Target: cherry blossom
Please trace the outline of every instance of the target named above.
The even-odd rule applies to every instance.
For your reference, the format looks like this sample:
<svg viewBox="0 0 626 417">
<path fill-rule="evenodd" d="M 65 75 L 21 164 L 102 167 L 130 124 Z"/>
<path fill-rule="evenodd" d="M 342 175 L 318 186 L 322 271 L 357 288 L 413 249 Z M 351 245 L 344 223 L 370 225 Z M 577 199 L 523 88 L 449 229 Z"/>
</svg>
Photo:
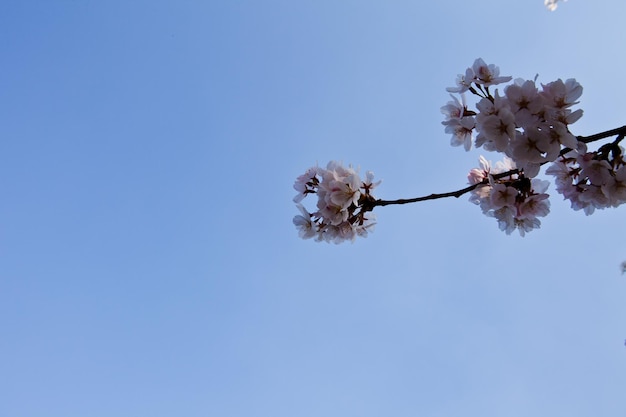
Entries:
<svg viewBox="0 0 626 417">
<path fill-rule="evenodd" d="M 462 118 L 465 114 L 467 107 L 465 103 L 465 95 L 461 93 L 461 101 L 455 96 L 451 94 L 452 101 L 450 101 L 445 105 L 441 107 L 441 111 L 446 117 L 446 121 L 443 122 L 444 125 L 448 121 Z"/>
<path fill-rule="evenodd" d="M 569 201 L 572 208 L 590 216 L 595 210 L 626 205 L 626 164 L 620 143 L 626 136 L 626 126 L 586 137 L 573 135 L 569 127 L 583 116 L 583 109 L 574 109 L 582 94 L 582 86 L 573 78 L 537 84 L 537 75 L 532 81 L 519 78 L 494 90 L 489 87 L 510 82 L 513 77 L 500 75 L 499 68 L 479 58 L 456 79 L 456 86 L 447 88 L 452 100 L 441 107 L 445 132 L 452 135 L 450 142 L 452 146 L 463 146 L 467 152 L 473 147 L 501 154 L 502 160 L 493 164 L 482 155 L 479 159 L 479 166 L 470 170 L 467 177 L 470 186 L 454 191 L 430 194 L 409 199 L 387 200 L 377 199 L 372 192 L 381 182 L 374 182 L 374 174 L 369 170 L 363 179 L 356 168 L 331 160 L 324 169 L 315 165 L 298 177 L 293 185 L 298 194 L 293 199 L 300 213 L 292 219 L 302 239 L 339 243 L 367 236 L 373 229 L 375 224 L 374 208 L 395 204 L 406 204 L 441 198 L 456 197 L 469 193 L 469 202 L 479 206 L 484 214 L 495 219 L 499 228 L 508 235 L 516 231 L 522 236 L 541 227 L 541 219 L 550 213 L 549 182 L 538 178 L 542 166 L 550 163 L 544 174 L 554 177 L 556 191 Z M 307 210 L 301 201 L 315 193 L 317 199 L 314 212 Z M 614 141 L 602 145 L 595 151 L 588 150 L 588 144 L 617 135 Z M 473 106 L 468 104 L 466 96 L 467 91 L 476 98 Z"/>
<path fill-rule="evenodd" d="M 582 94 L 582 86 L 574 79 L 568 79 L 564 82 L 560 79 L 557 80 L 546 85 L 542 85 L 543 89 L 540 95 L 544 97 L 549 105 L 556 108 L 566 108 L 579 103 L 576 101 Z"/>
<path fill-rule="evenodd" d="M 314 237 L 316 234 L 316 229 L 314 224 L 311 219 L 312 215 L 306 211 L 306 209 L 300 204 L 296 204 L 297 208 L 300 210 L 301 214 L 294 217 L 293 222 L 297 228 L 299 232 L 299 236 L 304 239 L 308 239 Z"/>
<path fill-rule="evenodd" d="M 513 187 L 506 184 L 500 183 L 495 183 L 491 186 L 490 195 L 489 206 L 494 209 L 499 209 L 506 206 L 515 206 L 516 198 L 518 194 L 517 190 Z"/>
<path fill-rule="evenodd" d="M 452 133 L 452 137 L 450 142 L 452 146 L 459 146 L 463 145 L 463 146 L 467 152 L 471 147 L 473 136 L 473 130 L 475 126 L 475 122 L 473 117 L 464 117 L 459 119 L 452 119 L 447 122 L 445 130 L 446 133 Z"/>
<path fill-rule="evenodd" d="M 465 74 L 458 74 L 456 81 L 456 87 L 449 87 L 445 90 L 451 93 L 463 93 L 469 89 L 471 85 L 475 78 L 475 75 L 472 68 L 467 68 Z"/>
<path fill-rule="evenodd" d="M 530 125 L 539 122 L 538 114 L 540 113 L 544 106 L 543 98 L 540 96 L 534 80 L 526 80 L 519 78 L 510 85 L 506 87 L 505 94 L 509 102 L 510 107 L 515 116 L 517 125 Z"/>
<path fill-rule="evenodd" d="M 468 175 L 468 180 L 470 184 L 479 184 L 488 178 L 491 170 L 491 162 L 489 161 L 481 155 L 479 158 L 479 162 L 480 168 L 471 169 Z"/>
<path fill-rule="evenodd" d="M 315 190 L 320 182 L 317 177 L 318 173 L 318 167 L 313 167 L 308 169 L 305 173 L 297 178 L 293 188 L 299 192 L 294 198 L 294 202 L 299 203 L 307 194 L 315 192 Z"/>
<path fill-rule="evenodd" d="M 549 212 L 549 196 L 546 192 L 549 182 L 537 179 L 530 179 L 514 170 L 503 171 L 504 176 L 498 175 L 495 169 L 491 171 L 487 170 L 489 164 L 482 156 L 480 160 L 481 168 L 470 171 L 470 183 L 476 181 L 478 172 L 487 172 L 488 183 L 481 182 L 475 189 L 471 191 L 470 202 L 479 205 L 484 214 L 497 220 L 500 229 L 509 234 L 516 230 L 523 236 L 532 230 L 540 227 L 541 223 L 538 217 L 545 217 Z M 512 168 L 511 163 L 509 159 L 501 164 L 500 168 Z"/>
<path fill-rule="evenodd" d="M 371 191 L 379 185 L 381 181 L 373 182 L 374 176 L 371 171 L 367 171 L 365 180 L 361 179 L 357 170 L 350 166 L 346 167 L 339 162 L 330 161 L 325 169 L 316 166 L 308 169 L 305 173 L 297 178 L 294 184 L 294 189 L 299 192 L 294 199 L 301 214 L 294 217 L 293 222 L 297 229 L 301 238 L 305 239 L 314 238 L 318 241 L 340 243 L 347 240 L 354 241 L 358 236 L 365 237 L 373 228 L 375 224 L 375 217 L 371 210 L 371 202 L 376 200 Z M 317 194 L 317 210 L 309 213 L 300 202 L 309 194 Z"/>
<path fill-rule="evenodd" d="M 503 95 L 496 89 L 493 95 L 488 86 L 510 81 L 512 77 L 500 77 L 498 67 L 487 64 L 479 57 L 465 75 L 474 74 L 473 78 L 465 77 L 464 82 L 469 83 L 467 90 L 477 97 L 476 110 L 470 110 L 463 95 L 462 100 L 454 99 L 441 109 L 447 118 L 442 122 L 446 127 L 444 132 L 453 134 L 451 142 L 453 146 L 463 145 L 467 151 L 473 146 L 502 153 L 514 160 L 516 165 L 529 178 L 538 176 L 541 165 L 555 160 L 564 148 L 577 148 L 578 140 L 569 130 L 569 125 L 577 121 L 582 115 L 582 109 L 572 110 L 582 93 L 582 86 L 574 79 L 558 80 L 541 85 L 541 89 L 537 88 L 536 77 L 532 80 L 516 79 L 510 84 L 504 86 Z"/>
<path fill-rule="evenodd" d="M 556 189 L 563 197 L 571 202 L 571 207 L 575 210 L 584 210 L 585 214 L 590 215 L 597 209 L 602 209 L 610 207 L 616 207 L 626 202 L 626 163 L 623 158 L 624 149 L 616 143 L 619 139 L 615 142 L 604 145 L 594 152 L 588 152 L 585 146 L 576 150 L 572 150 L 562 155 L 545 172 L 555 177 Z"/>
<path fill-rule="evenodd" d="M 614 174 L 610 176 L 602 187 L 602 191 L 608 199 L 611 207 L 616 207 L 626 202 L 626 165 L 622 165 L 621 167 L 614 171 Z"/>
<path fill-rule="evenodd" d="M 499 68 L 493 64 L 487 65 L 481 58 L 477 58 L 472 66 L 472 70 L 475 75 L 473 81 L 477 84 L 486 86 L 486 87 L 510 81 L 513 78 L 509 76 L 499 76 Z"/>
</svg>

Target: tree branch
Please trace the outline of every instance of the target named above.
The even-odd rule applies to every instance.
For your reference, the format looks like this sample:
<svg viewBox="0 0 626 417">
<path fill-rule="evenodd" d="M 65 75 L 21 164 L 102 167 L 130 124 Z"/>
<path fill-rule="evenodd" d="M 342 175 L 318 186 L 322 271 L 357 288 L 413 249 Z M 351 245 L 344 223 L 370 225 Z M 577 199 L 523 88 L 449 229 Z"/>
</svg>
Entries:
<svg viewBox="0 0 626 417">
<path fill-rule="evenodd" d="M 429 195 L 407 199 L 387 200 L 380 199 L 369 201 L 365 210 L 368 211 L 377 206 L 397 205 L 413 203 L 423 201 L 451 197 L 457 198 L 475 189 L 480 186 L 488 183 L 488 179 L 484 179 L 482 182 L 454 191 L 443 193 L 434 193 Z M 585 143 L 589 143 L 610 137 L 617 136 L 613 144 L 617 145 L 626 135 L 626 125 L 621 127 L 588 136 L 577 136 L 578 141 Z M 494 180 L 501 178 L 519 173 L 520 172 L 516 169 L 502 173 L 493 175 Z M 560 152 L 561 156 L 573 149 L 565 148 Z"/>
<path fill-rule="evenodd" d="M 609 137 L 615 136 L 619 136 L 616 141 L 618 142 L 622 140 L 626 134 L 626 126 L 622 126 L 622 127 L 610 130 L 593 135 L 587 136 L 577 136 L 578 140 L 584 143 L 590 143 L 602 139 Z"/>
<path fill-rule="evenodd" d="M 374 206 L 382 206 L 398 204 L 405 204 L 418 202 L 423 201 L 449 197 L 453 197 L 457 198 L 464 194 L 473 190 L 480 185 L 488 183 L 484 179 L 483 182 L 471 185 L 465 188 L 455 191 L 444 193 L 435 193 L 425 196 L 408 199 L 388 200 L 383 200 L 379 199 L 374 201 L 372 204 Z"/>
</svg>

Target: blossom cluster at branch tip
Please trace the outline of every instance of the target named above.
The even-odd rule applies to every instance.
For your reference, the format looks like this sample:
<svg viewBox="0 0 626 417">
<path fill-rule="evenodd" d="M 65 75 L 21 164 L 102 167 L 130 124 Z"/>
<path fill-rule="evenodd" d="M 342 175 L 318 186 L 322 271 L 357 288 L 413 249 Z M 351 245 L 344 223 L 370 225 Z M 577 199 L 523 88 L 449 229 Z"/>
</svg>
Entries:
<svg viewBox="0 0 626 417">
<path fill-rule="evenodd" d="M 317 166 L 310 168 L 295 180 L 294 189 L 299 193 L 293 198 L 301 214 L 294 217 L 293 222 L 299 232 L 300 237 L 304 239 L 314 238 L 318 241 L 332 242 L 337 244 L 347 240 L 354 241 L 357 236 L 364 237 L 372 230 L 375 224 L 375 216 L 370 210 L 374 207 L 370 204 L 376 200 L 371 191 L 381 183 L 373 181 L 374 176 L 371 171 L 367 171 L 365 179 L 361 179 L 357 170 L 351 166 L 345 167 L 339 162 L 330 161 L 325 169 Z M 302 200 L 310 194 L 317 194 L 317 209 L 311 213 L 301 204 Z"/>
<path fill-rule="evenodd" d="M 484 214 L 497 220 L 500 229 L 509 234 L 516 230 L 523 236 L 532 230 L 540 227 L 541 223 L 538 217 L 545 217 L 549 212 L 550 203 L 548 199 L 549 195 L 545 193 L 549 183 L 543 180 L 526 178 L 523 173 L 516 172 L 514 162 L 509 158 L 505 157 L 503 162 L 499 162 L 492 168 L 491 163 L 481 156 L 479 161 L 480 167 L 471 170 L 468 176 L 470 184 L 477 184 L 476 188 L 471 191 L 470 201 L 480 206 Z M 496 174 L 505 174 L 505 176 L 500 176 Z"/>
</svg>

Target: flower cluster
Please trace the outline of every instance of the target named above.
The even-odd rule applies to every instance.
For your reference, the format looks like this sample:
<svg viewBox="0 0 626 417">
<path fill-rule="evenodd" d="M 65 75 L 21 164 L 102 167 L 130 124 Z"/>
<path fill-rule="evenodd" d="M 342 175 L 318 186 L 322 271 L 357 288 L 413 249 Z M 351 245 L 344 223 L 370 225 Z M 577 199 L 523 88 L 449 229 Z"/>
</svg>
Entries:
<svg viewBox="0 0 626 417">
<path fill-rule="evenodd" d="M 461 94 L 461 100 L 455 97 L 441 109 L 445 116 L 444 124 L 446 132 L 452 134 L 451 144 L 455 146 L 464 145 L 466 150 L 470 150 L 473 139 L 475 147 L 482 147 L 486 150 L 501 152 L 514 160 L 518 168 L 522 169 L 527 177 L 535 177 L 543 163 L 554 161 L 559 155 L 562 146 L 576 148 L 577 140 L 567 127 L 582 117 L 582 110 L 570 110 L 582 93 L 582 87 L 573 78 L 565 81 L 559 79 L 538 88 L 534 80 L 517 79 L 511 84 L 505 87 L 501 96 L 496 88 L 494 95 L 488 87 L 509 81 L 513 78 L 499 76 L 499 68 L 493 65 L 487 65 L 480 57 L 464 74 L 458 76 L 456 86 L 447 89 L 448 92 Z M 480 98 L 476 105 L 477 111 L 469 110 L 466 104 L 464 94 L 467 90 Z"/>
<path fill-rule="evenodd" d="M 480 206 L 482 210 L 487 216 L 495 218 L 498 222 L 500 229 L 510 235 L 515 229 L 523 236 L 532 229 L 539 228 L 541 223 L 538 217 L 545 217 L 549 212 L 549 205 L 548 196 L 545 192 L 548 187 L 548 181 L 527 178 L 522 173 L 518 173 L 512 160 L 505 157 L 504 162 L 498 162 L 492 170 L 491 163 L 481 156 L 480 161 L 480 168 L 472 169 L 468 176 L 469 182 L 478 186 L 471 191 L 470 201 Z"/>
<path fill-rule="evenodd" d="M 516 79 L 502 89 L 502 95 L 498 89 L 490 91 L 493 86 L 511 81 L 511 76 L 501 76 L 497 66 L 487 64 L 480 58 L 462 74 L 458 76 L 454 87 L 447 88 L 447 92 L 459 94 L 460 99 L 451 94 L 452 100 L 440 109 L 446 118 L 442 123 L 447 133 L 452 134 L 451 145 L 462 146 L 469 151 L 473 145 L 489 151 L 499 152 L 505 155 L 505 166 L 514 171 L 506 178 L 494 177 L 493 174 L 504 171 L 490 171 L 489 163 L 481 157 L 482 168 L 470 171 L 470 184 L 480 184 L 472 193 L 471 201 L 480 205 L 484 213 L 497 219 L 501 229 L 509 233 L 516 229 L 523 235 L 541 224 L 538 218 L 549 214 L 547 182 L 534 179 L 543 164 L 555 161 L 565 152 L 581 148 L 578 139 L 570 131 L 568 126 L 581 118 L 583 111 L 572 109 L 582 94 L 582 86 L 575 79 L 559 80 L 538 86 L 535 80 Z M 464 94 L 468 91 L 478 98 L 474 110 L 468 108 Z M 572 179 L 568 176 L 567 180 L 572 184 Z"/>
<path fill-rule="evenodd" d="M 623 157 L 624 150 L 618 145 L 618 141 L 604 145 L 594 152 L 587 152 L 586 147 L 582 143 L 577 151 L 571 151 L 563 155 L 547 169 L 545 173 L 555 175 L 556 190 L 571 202 L 571 207 L 575 210 L 583 210 L 588 215 L 593 213 L 595 209 L 603 209 L 609 207 L 615 207 L 626 202 L 626 163 Z"/>
<path fill-rule="evenodd" d="M 298 193 L 294 199 L 301 214 L 294 217 L 293 222 L 298 229 L 300 237 L 304 239 L 314 238 L 318 241 L 340 243 L 346 240 L 354 241 L 358 235 L 364 237 L 373 229 L 375 217 L 371 211 L 375 198 L 371 192 L 380 182 L 373 183 L 373 172 L 367 171 L 365 180 L 361 179 L 358 172 L 350 166 L 345 168 L 340 162 L 331 161 L 325 169 L 316 166 L 308 169 L 305 173 L 297 178 L 294 187 Z M 316 212 L 309 213 L 301 202 L 308 194 L 317 194 L 318 199 Z"/>
</svg>

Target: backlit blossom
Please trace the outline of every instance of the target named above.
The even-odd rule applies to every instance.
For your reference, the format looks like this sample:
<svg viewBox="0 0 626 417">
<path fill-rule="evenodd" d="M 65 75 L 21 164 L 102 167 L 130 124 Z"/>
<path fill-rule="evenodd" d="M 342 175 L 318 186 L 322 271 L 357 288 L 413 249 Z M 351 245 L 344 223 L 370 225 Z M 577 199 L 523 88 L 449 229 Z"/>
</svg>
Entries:
<svg viewBox="0 0 626 417">
<path fill-rule="evenodd" d="M 450 101 L 445 105 L 441 107 L 441 111 L 446 117 L 445 121 L 441 123 L 445 124 L 449 121 L 455 119 L 459 119 L 463 117 L 466 109 L 464 95 L 461 95 L 461 102 L 456 96 L 450 95 L 453 101 Z"/>
<path fill-rule="evenodd" d="M 295 180 L 294 187 L 298 193 L 294 199 L 301 214 L 294 217 L 293 222 L 297 229 L 300 237 L 304 239 L 314 238 L 318 241 L 338 243 L 349 240 L 353 241 L 358 237 L 364 237 L 374 229 L 375 217 L 371 212 L 372 202 L 376 199 L 371 192 L 381 181 L 374 182 L 374 176 L 371 171 L 367 171 L 365 180 L 361 179 L 357 170 L 350 166 L 346 167 L 339 162 L 330 161 L 325 169 L 318 167 L 311 168 Z M 309 213 L 300 202 L 307 196 L 312 194 L 317 194 L 316 211 Z"/>
<path fill-rule="evenodd" d="M 503 152 L 509 147 L 510 141 L 516 137 L 515 122 L 513 114 L 505 108 L 496 115 L 490 115 L 483 119 L 480 128 L 481 135 L 484 137 L 483 142 L 490 142 L 495 150 Z"/>
<path fill-rule="evenodd" d="M 511 111 L 514 113 L 517 126 L 531 125 L 538 123 L 541 119 L 541 114 L 545 106 L 543 97 L 540 96 L 537 88 L 533 80 L 516 79 L 513 84 L 506 87 L 504 91 L 509 103 Z"/>
<path fill-rule="evenodd" d="M 623 148 L 616 145 L 607 148 L 603 147 L 594 152 L 587 152 L 584 146 L 578 151 L 571 151 L 562 156 L 547 169 L 546 174 L 555 176 L 556 189 L 563 197 L 571 202 L 571 207 L 575 210 L 584 210 L 585 214 L 590 215 L 597 209 L 602 209 L 610 207 L 616 207 L 626 202 L 626 163 L 623 158 Z"/>
<path fill-rule="evenodd" d="M 463 93 L 468 90 L 471 86 L 472 82 L 474 81 L 475 75 L 472 68 L 467 68 L 465 74 L 459 74 L 456 79 L 456 87 L 449 87 L 445 90 L 452 93 Z"/>
<path fill-rule="evenodd" d="M 318 171 L 318 167 L 311 167 L 302 175 L 297 178 L 295 182 L 294 187 L 299 193 L 293 198 L 294 202 L 298 203 L 309 193 L 314 193 L 320 181 L 317 179 Z"/>
<path fill-rule="evenodd" d="M 466 150 L 471 149 L 472 145 L 491 151 L 500 152 L 513 160 L 518 168 L 524 171 L 525 177 L 534 177 L 538 175 L 542 164 L 556 160 L 564 148 L 578 149 L 578 139 L 569 131 L 569 125 L 577 121 L 582 115 L 582 109 L 572 109 L 582 94 L 582 86 L 574 79 L 558 80 L 544 84 L 539 88 L 535 80 L 526 80 L 518 78 L 503 88 L 504 94 L 500 95 L 498 90 L 491 92 L 489 86 L 510 81 L 511 77 L 500 77 L 498 67 L 487 64 L 479 57 L 461 78 L 464 88 L 458 90 L 468 91 L 478 97 L 473 111 L 463 96 L 461 101 L 455 98 L 441 109 L 447 119 L 443 122 L 446 133 L 452 134 L 451 146 L 463 145 Z"/>
<path fill-rule="evenodd" d="M 311 214 L 307 212 L 305 208 L 300 204 L 296 204 L 297 208 L 300 210 L 301 214 L 294 217 L 293 222 L 296 227 L 297 227 L 300 237 L 304 239 L 315 237 L 316 233 L 316 228 L 314 224 L 311 220 Z"/>
<path fill-rule="evenodd" d="M 527 162 L 540 163 L 556 159 L 560 150 L 560 146 L 555 146 L 551 143 L 547 132 L 541 130 L 536 128 L 532 129 L 528 128 L 524 133 L 519 133 L 513 143 L 511 151 L 511 156 L 518 164 L 522 166 Z"/>
<path fill-rule="evenodd" d="M 472 66 L 472 70 L 474 74 L 474 82 L 486 86 L 494 85 L 509 81 L 513 78 L 510 76 L 499 76 L 499 68 L 493 64 L 487 65 L 481 58 L 477 58 Z"/>
<path fill-rule="evenodd" d="M 468 180 L 470 184 L 477 184 L 483 182 L 483 180 L 487 179 L 489 174 L 491 170 L 491 164 L 482 154 L 479 158 L 479 162 L 480 168 L 475 168 L 470 171 L 468 175 Z"/>
<path fill-rule="evenodd" d="M 542 86 L 543 88 L 540 94 L 546 101 L 546 104 L 552 107 L 559 108 L 566 108 L 578 103 L 576 100 L 582 95 L 582 86 L 574 79 L 568 79 L 564 82 L 560 79 Z"/>
<path fill-rule="evenodd" d="M 513 207 L 515 205 L 515 201 L 518 194 L 517 190 L 513 187 L 507 186 L 506 184 L 498 183 L 494 183 L 491 190 L 490 195 L 490 204 L 493 209 L 497 209 L 501 208 L 505 206 L 509 206 Z"/>
<path fill-rule="evenodd" d="M 358 174 L 354 173 L 341 179 L 330 181 L 328 185 L 329 199 L 332 203 L 339 206 L 343 209 L 346 209 L 352 205 L 357 205 L 360 197 L 360 192 L 359 190 L 362 182 Z"/>
<path fill-rule="evenodd" d="M 370 191 L 376 188 L 381 184 L 382 180 L 377 180 L 379 181 L 374 182 L 374 173 L 371 171 L 367 171 L 366 174 L 366 178 L 363 182 L 362 185 L 363 193 L 371 195 Z"/>
<path fill-rule="evenodd" d="M 463 117 L 465 118 L 451 120 L 449 124 L 445 127 L 445 132 L 453 135 L 449 143 L 453 146 L 459 146 L 463 145 L 463 146 L 467 152 L 471 147 L 473 135 L 473 131 L 475 124 L 473 117 Z"/>
<path fill-rule="evenodd" d="M 608 199 L 609 206 L 616 207 L 622 204 L 626 203 L 626 165 L 622 165 L 619 169 L 617 169 L 611 177 L 610 176 L 602 187 L 602 191 Z"/>
<path fill-rule="evenodd" d="M 549 212 L 548 194 L 544 193 L 548 187 L 548 182 L 536 179 L 531 179 L 513 171 L 515 165 L 509 160 L 504 162 L 499 166 L 503 175 L 511 172 L 510 175 L 501 176 L 494 172 L 487 173 L 489 180 L 488 184 L 480 185 L 471 191 L 470 202 L 479 205 L 484 214 L 497 220 L 499 228 L 509 235 L 516 230 L 523 236 L 530 231 L 541 226 L 541 221 L 537 218 L 546 216 Z M 482 168 L 478 168 L 469 174 L 470 183 L 476 184 L 479 172 L 486 172 L 487 165 L 486 160 L 481 159 Z"/>
<path fill-rule="evenodd" d="M 510 171 L 511 171 L 517 168 L 515 162 L 510 158 L 505 156 L 501 161 L 496 162 L 492 171 L 493 174 L 497 174 L 504 173 Z"/>
</svg>

